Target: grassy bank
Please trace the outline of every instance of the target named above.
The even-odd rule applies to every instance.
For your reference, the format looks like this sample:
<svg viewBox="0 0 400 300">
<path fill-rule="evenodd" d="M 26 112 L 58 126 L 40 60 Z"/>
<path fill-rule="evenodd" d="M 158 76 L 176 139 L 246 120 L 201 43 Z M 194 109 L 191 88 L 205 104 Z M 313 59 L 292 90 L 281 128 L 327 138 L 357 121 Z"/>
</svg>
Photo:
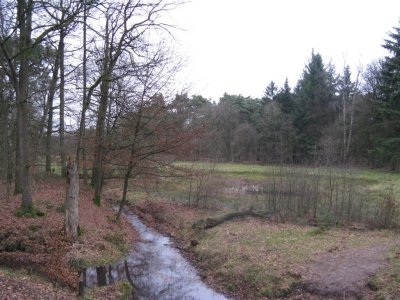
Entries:
<svg viewBox="0 0 400 300">
<path fill-rule="evenodd" d="M 398 258 L 393 252 L 399 251 L 398 233 L 389 228 L 398 226 L 398 205 L 400 174 L 355 169 L 286 167 L 234 164 L 179 163 L 180 167 L 186 166 L 190 171 L 180 177 L 138 181 L 130 187 L 129 201 L 149 224 L 164 232 L 171 234 L 183 243 L 183 248 L 192 256 L 208 282 L 237 297 L 245 299 L 260 298 L 289 297 L 304 280 L 307 267 L 316 257 L 325 253 L 336 253 L 387 244 L 391 251 L 388 255 L 389 264 L 372 279 L 376 282 L 375 290 L 369 289 L 371 295 L 390 297 L 399 293 Z M 201 219 L 213 218 L 233 212 L 250 210 L 271 212 L 268 219 L 243 218 L 225 222 L 209 230 L 193 229 L 192 224 Z M 108 192 L 112 198 L 118 198 L 119 182 L 108 185 Z"/>
<path fill-rule="evenodd" d="M 343 250 L 356 249 L 380 244 L 387 245 L 397 244 L 394 249 L 398 249 L 399 241 L 397 233 L 389 230 L 377 230 L 373 231 L 343 228 L 323 228 L 312 226 L 280 223 L 251 218 L 232 220 L 208 230 L 193 229 L 192 224 L 196 220 L 205 218 L 213 213 L 206 209 L 192 208 L 167 202 L 152 201 L 140 203 L 136 207 L 137 213 L 151 226 L 162 232 L 172 235 L 179 243 L 181 248 L 192 258 L 204 277 L 210 284 L 239 299 L 253 299 L 283 297 L 290 297 L 296 287 L 302 284 L 307 265 L 320 255 L 324 253 L 339 253 Z M 396 286 L 396 278 L 386 275 L 399 261 L 395 259 L 391 265 L 378 278 L 388 280 L 378 288 L 388 295 L 394 295 L 393 290 L 389 293 L 387 288 L 388 284 Z"/>
</svg>

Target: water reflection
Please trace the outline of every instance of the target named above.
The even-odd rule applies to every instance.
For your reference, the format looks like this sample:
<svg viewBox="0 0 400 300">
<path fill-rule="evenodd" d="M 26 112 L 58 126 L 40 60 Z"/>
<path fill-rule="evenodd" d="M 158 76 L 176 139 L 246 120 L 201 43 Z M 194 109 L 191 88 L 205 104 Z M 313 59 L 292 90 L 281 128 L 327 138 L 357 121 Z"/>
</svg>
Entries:
<svg viewBox="0 0 400 300">
<path fill-rule="evenodd" d="M 119 280 L 128 280 L 134 289 L 130 299 L 226 299 L 224 296 L 215 292 L 209 288 L 202 282 L 189 262 L 183 258 L 177 250 L 172 247 L 169 238 L 165 237 L 146 227 L 136 216 L 129 212 L 126 213 L 127 218 L 139 233 L 141 238 L 141 242 L 135 243 L 134 247 L 124 260 L 112 266 L 105 266 L 88 268 L 83 271 L 83 283 L 85 287 L 89 287 L 107 285 Z"/>
</svg>

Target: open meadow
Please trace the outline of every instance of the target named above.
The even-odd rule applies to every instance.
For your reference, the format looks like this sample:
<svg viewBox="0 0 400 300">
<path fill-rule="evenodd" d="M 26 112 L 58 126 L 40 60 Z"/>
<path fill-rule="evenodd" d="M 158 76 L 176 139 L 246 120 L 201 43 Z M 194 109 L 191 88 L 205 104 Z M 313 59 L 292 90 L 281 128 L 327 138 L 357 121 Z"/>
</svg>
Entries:
<svg viewBox="0 0 400 300">
<path fill-rule="evenodd" d="M 352 297 L 362 297 L 382 299 L 400 295 L 400 240 L 398 236 L 399 214 L 400 174 L 357 169 L 251 165 L 247 164 L 221 164 L 180 162 L 176 164 L 180 176 L 137 180 L 130 186 L 128 194 L 129 203 L 143 219 L 157 229 L 174 237 L 180 246 L 199 268 L 203 277 L 215 287 L 238 298 L 310 298 L 325 294 L 329 297 L 340 297 L 346 294 Z M 119 199 L 120 183 L 114 182 L 106 185 L 106 193 L 110 198 Z"/>
</svg>

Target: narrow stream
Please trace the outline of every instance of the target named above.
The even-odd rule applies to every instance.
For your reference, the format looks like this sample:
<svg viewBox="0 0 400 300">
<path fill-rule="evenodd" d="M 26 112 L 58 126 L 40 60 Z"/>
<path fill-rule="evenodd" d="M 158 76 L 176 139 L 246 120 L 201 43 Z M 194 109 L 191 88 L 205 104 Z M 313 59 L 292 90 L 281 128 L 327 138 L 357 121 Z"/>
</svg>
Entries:
<svg viewBox="0 0 400 300">
<path fill-rule="evenodd" d="M 107 285 L 120 280 L 128 280 L 133 288 L 131 299 L 208 299 L 227 299 L 221 294 L 217 293 L 205 285 L 197 274 L 195 270 L 185 258 L 173 247 L 169 238 L 164 236 L 145 226 L 135 215 L 130 212 L 125 213 L 127 218 L 132 225 L 138 232 L 140 236 L 140 241 L 135 243 L 131 252 L 127 255 L 125 259 L 114 265 L 87 268 L 83 272 L 83 283 L 85 287 L 89 287 Z"/>
</svg>

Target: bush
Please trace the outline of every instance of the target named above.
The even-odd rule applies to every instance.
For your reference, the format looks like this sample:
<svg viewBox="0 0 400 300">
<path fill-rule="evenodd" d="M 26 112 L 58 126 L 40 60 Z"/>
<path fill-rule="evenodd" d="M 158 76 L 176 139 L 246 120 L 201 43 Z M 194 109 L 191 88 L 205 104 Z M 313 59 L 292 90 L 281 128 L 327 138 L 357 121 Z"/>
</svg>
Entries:
<svg viewBox="0 0 400 300">
<path fill-rule="evenodd" d="M 101 205 L 101 200 L 100 196 L 95 196 L 93 199 L 94 204 L 100 207 Z"/>
</svg>

